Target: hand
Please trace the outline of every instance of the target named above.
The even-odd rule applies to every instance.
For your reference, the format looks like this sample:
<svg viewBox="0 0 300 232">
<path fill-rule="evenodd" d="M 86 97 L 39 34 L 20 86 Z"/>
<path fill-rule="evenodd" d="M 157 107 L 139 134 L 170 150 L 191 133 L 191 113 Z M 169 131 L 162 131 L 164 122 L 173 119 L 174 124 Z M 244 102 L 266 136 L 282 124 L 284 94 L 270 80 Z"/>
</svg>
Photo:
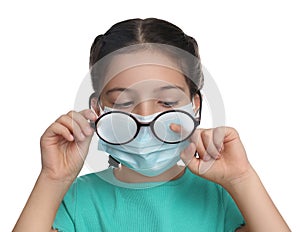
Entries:
<svg viewBox="0 0 300 232">
<path fill-rule="evenodd" d="M 251 166 L 247 158 L 246 153 L 238 134 L 234 128 L 226 127 L 219 127 L 212 129 L 197 129 L 191 137 L 191 143 L 181 154 L 182 160 L 187 164 L 189 169 L 195 174 L 222 185 L 224 187 L 242 179 L 251 170 Z M 197 159 L 194 155 L 195 151 L 200 155 Z"/>
<path fill-rule="evenodd" d="M 90 126 L 88 120 L 95 121 L 97 116 L 90 110 L 84 110 L 80 112 L 71 111 L 67 114 L 60 117 L 52 124 L 49 127 L 42 136 L 40 141 L 42 158 L 42 173 L 46 174 L 46 176 L 54 180 L 63 181 L 72 181 L 76 178 L 82 167 L 87 154 L 94 130 Z"/>
</svg>

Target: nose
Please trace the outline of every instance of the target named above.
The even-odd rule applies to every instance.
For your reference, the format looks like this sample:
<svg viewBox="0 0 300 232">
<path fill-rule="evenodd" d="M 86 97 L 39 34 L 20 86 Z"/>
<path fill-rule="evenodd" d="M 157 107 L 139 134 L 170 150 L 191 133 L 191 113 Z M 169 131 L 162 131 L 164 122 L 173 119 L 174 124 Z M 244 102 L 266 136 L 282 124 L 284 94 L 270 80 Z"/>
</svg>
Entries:
<svg viewBox="0 0 300 232">
<path fill-rule="evenodd" d="M 145 116 L 150 115 L 156 113 L 154 103 L 153 101 L 145 101 L 140 103 L 135 106 L 132 112 L 139 115 Z"/>
</svg>

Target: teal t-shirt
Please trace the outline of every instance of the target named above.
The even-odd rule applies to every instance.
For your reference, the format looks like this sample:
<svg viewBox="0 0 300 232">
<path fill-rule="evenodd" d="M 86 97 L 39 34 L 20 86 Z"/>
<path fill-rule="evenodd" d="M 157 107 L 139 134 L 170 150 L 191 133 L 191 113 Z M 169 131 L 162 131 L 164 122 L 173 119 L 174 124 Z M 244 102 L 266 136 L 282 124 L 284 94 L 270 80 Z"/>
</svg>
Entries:
<svg viewBox="0 0 300 232">
<path fill-rule="evenodd" d="M 78 177 L 65 196 L 58 210 L 53 226 L 53 228 L 66 232 L 79 231 L 79 232 L 108 231 L 118 232 L 119 231 L 132 232 L 139 231 L 167 232 L 186 231 L 209 232 L 234 231 L 244 223 L 242 215 L 234 202 L 230 196 L 221 186 L 197 176 L 193 174 L 187 168 L 184 174 L 178 179 L 172 181 L 161 183 L 144 183 L 130 184 L 118 181 L 114 176 L 112 167 L 101 172 Z"/>
</svg>

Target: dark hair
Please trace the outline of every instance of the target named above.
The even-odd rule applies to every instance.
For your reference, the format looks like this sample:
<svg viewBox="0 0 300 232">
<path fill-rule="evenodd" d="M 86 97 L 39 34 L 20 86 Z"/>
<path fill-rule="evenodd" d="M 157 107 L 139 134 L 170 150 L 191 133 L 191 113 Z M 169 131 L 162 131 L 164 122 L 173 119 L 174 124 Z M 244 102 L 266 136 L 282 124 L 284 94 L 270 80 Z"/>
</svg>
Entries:
<svg viewBox="0 0 300 232">
<path fill-rule="evenodd" d="M 166 21 L 154 18 L 148 18 L 146 19 L 132 19 L 120 22 L 114 25 L 104 34 L 96 37 L 91 47 L 89 64 L 91 73 L 92 83 L 95 92 L 100 93 L 99 88 L 101 85 L 101 75 L 93 68 L 96 63 L 107 55 L 122 48 L 132 45 L 145 44 L 147 43 L 162 44 L 173 46 L 183 50 L 187 52 L 196 58 L 198 64 L 187 64 L 189 69 L 194 69 L 191 71 L 193 78 L 185 78 L 190 90 L 191 97 L 198 93 L 203 85 L 203 77 L 197 43 L 195 39 L 187 35 L 178 27 Z"/>
</svg>

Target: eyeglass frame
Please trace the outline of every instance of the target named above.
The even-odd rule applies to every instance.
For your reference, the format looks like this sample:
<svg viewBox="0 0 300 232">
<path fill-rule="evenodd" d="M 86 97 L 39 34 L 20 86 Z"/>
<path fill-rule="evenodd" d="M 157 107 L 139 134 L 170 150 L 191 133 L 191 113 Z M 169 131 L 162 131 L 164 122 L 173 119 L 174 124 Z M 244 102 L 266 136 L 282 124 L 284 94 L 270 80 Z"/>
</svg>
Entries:
<svg viewBox="0 0 300 232">
<path fill-rule="evenodd" d="M 132 114 L 122 111 L 111 111 L 104 114 L 98 117 L 95 122 L 91 122 L 90 124 L 91 126 L 95 131 L 98 137 L 104 141 L 110 144 L 115 145 L 121 145 L 126 144 L 130 142 L 136 138 L 142 126 L 150 126 L 150 128 L 155 137 L 164 143 L 172 144 L 176 144 L 182 142 L 186 140 L 193 134 L 196 129 L 196 127 L 200 125 L 201 120 L 202 108 L 202 103 L 203 101 L 201 92 L 199 90 L 195 93 L 199 95 L 200 104 L 198 112 L 199 116 L 200 117 L 194 118 L 188 113 L 184 111 L 175 109 L 162 112 L 154 118 L 151 122 L 145 123 L 143 123 L 137 120 Z M 108 141 L 107 141 L 100 136 L 97 129 L 97 124 L 103 116 L 113 112 L 116 112 L 128 115 L 130 117 L 135 121 L 138 127 L 136 132 L 133 138 L 126 142 L 120 143 L 112 143 Z M 174 142 L 167 142 L 159 138 L 154 131 L 154 130 L 153 126 L 157 118 L 164 114 L 171 112 L 181 112 L 186 114 L 193 120 L 194 124 L 194 128 L 188 137 L 180 141 Z M 89 100 L 89 108 L 91 108 L 91 100 L 96 97 L 96 92 L 95 92 L 90 95 Z M 99 102 L 99 97 L 98 100 Z"/>
<path fill-rule="evenodd" d="M 154 136 L 159 140 L 164 143 L 171 144 L 176 144 L 182 142 L 186 140 L 192 135 L 196 128 L 196 127 L 200 125 L 200 121 L 194 118 L 187 112 L 186 111 L 173 109 L 174 110 L 170 110 L 162 112 L 155 117 L 151 122 L 141 122 L 137 119 L 131 114 L 123 111 L 119 111 L 115 110 L 114 111 L 110 111 L 100 116 L 95 122 L 95 130 L 98 137 L 107 143 L 114 145 L 123 145 L 129 143 L 135 139 L 138 135 L 142 126 L 143 127 L 149 126 Z M 98 131 L 97 126 L 98 123 L 103 117 L 113 113 L 117 113 L 124 114 L 128 116 L 133 119 L 137 126 L 134 136 L 130 139 L 125 142 L 119 143 L 113 143 L 108 141 L 102 137 Z M 186 138 L 179 141 L 171 142 L 166 141 L 160 138 L 156 133 L 154 127 L 156 120 L 163 115 L 168 113 L 172 113 L 173 112 L 177 112 L 185 114 L 191 118 L 194 124 L 194 128 Z"/>
</svg>

